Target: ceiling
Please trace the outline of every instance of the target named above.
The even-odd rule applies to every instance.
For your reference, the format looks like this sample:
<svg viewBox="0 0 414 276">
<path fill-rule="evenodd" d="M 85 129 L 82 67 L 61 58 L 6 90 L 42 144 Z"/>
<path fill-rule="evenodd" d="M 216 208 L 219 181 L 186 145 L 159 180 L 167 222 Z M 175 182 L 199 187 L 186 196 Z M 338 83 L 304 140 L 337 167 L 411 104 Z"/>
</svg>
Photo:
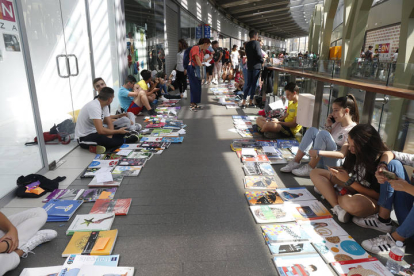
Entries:
<svg viewBox="0 0 414 276">
<path fill-rule="evenodd" d="M 254 29 L 269 35 L 284 38 L 307 36 L 309 29 L 309 23 L 316 4 L 323 4 L 323 0 L 210 0 L 214 5 L 230 19 L 248 29 Z"/>
</svg>

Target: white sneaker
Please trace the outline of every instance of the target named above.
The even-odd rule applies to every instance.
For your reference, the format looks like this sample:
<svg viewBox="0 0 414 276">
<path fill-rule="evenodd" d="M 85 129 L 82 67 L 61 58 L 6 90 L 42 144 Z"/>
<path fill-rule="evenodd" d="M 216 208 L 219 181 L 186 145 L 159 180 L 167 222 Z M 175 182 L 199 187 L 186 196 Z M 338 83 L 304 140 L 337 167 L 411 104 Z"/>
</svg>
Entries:
<svg viewBox="0 0 414 276">
<path fill-rule="evenodd" d="M 281 172 L 287 172 L 285 173 L 291 172 L 293 172 L 291 171 L 300 167 L 300 163 L 297 163 L 293 160 L 292 160 L 288 162 L 288 164 L 280 169 Z"/>
<path fill-rule="evenodd" d="M 336 205 L 335 207 L 330 210 L 336 215 L 337 215 L 338 220 L 343 223 L 347 223 L 350 219 L 351 215 L 343 209 L 339 206 L 341 205 Z"/>
<path fill-rule="evenodd" d="M 379 237 L 366 240 L 364 240 L 361 244 L 362 247 L 367 251 L 371 253 L 384 255 L 389 253 L 391 249 L 391 247 L 395 245 L 396 243 L 389 233 L 385 234 L 387 235 L 380 235 Z"/>
<path fill-rule="evenodd" d="M 27 257 L 29 252 L 30 252 L 39 245 L 52 240 L 53 239 L 57 237 L 57 232 L 54 230 L 40 230 L 25 244 L 19 247 L 19 249 L 23 251 L 25 253 L 21 256 L 25 258 Z"/>
<path fill-rule="evenodd" d="M 392 227 L 391 223 L 389 224 L 384 223 L 380 222 L 378 218 L 378 214 L 375 214 L 365 218 L 355 217 L 352 220 L 355 224 L 361 227 L 366 228 L 374 229 L 381 232 L 385 233 L 389 233 L 392 231 Z"/>
<path fill-rule="evenodd" d="M 186 99 L 187 99 L 187 91 L 186 89 L 183 93 L 183 98 Z"/>
<path fill-rule="evenodd" d="M 294 169 L 293 168 L 292 173 L 297 176 L 304 177 L 309 177 L 312 170 L 312 168 L 308 165 L 310 164 L 306 164 L 301 167 L 296 169 Z"/>
</svg>

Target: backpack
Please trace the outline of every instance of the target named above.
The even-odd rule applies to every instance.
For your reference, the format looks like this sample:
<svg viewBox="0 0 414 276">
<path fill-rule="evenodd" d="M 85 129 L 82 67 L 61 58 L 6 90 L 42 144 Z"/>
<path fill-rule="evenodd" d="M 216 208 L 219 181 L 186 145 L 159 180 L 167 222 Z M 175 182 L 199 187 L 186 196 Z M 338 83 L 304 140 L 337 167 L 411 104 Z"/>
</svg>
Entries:
<svg viewBox="0 0 414 276">
<path fill-rule="evenodd" d="M 50 130 L 50 134 L 57 134 L 64 133 L 71 134 L 75 132 L 75 125 L 71 119 L 67 119 L 57 125 L 54 125 Z"/>
<path fill-rule="evenodd" d="M 193 46 L 189 47 L 185 50 L 183 58 L 183 66 L 186 71 L 188 69 L 189 59 L 189 55 L 191 50 Z"/>
<path fill-rule="evenodd" d="M 230 57 L 229 56 L 229 51 L 225 51 L 225 58 L 227 61 Z"/>
<path fill-rule="evenodd" d="M 21 176 L 17 179 L 17 183 L 16 183 L 18 187 L 16 191 L 16 195 L 19 197 L 24 198 L 36 198 L 40 197 L 46 193 L 48 192 L 52 192 L 54 190 L 59 188 L 59 182 L 60 182 L 67 178 L 65 176 L 61 177 L 58 177 L 52 180 L 49 179 L 41 175 L 37 174 L 32 174 L 25 176 Z M 45 190 L 44 192 L 38 195 L 33 193 L 26 193 L 26 186 L 37 181 L 41 182 L 40 183 L 39 187 L 40 187 Z"/>
</svg>

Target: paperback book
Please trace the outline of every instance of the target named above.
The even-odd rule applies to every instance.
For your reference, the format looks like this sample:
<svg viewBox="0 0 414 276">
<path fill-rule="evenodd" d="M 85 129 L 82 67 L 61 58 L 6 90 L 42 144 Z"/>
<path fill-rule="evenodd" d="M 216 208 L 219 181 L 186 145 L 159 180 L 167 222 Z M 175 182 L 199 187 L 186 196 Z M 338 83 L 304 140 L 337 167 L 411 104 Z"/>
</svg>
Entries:
<svg viewBox="0 0 414 276">
<path fill-rule="evenodd" d="M 280 276 L 284 276 L 301 275 L 306 276 L 315 275 L 324 275 L 322 276 L 334 275 L 318 254 L 300 254 L 298 255 L 280 255 L 273 258 L 274 264 L 275 262 L 276 269 Z"/>
<path fill-rule="evenodd" d="M 244 179 L 245 188 L 248 189 L 273 189 L 277 188 L 277 184 L 274 178 L 275 177 L 267 176 L 245 176 Z"/>
<path fill-rule="evenodd" d="M 73 254 L 73 255 L 68 256 L 58 276 L 77 276 L 81 268 L 86 265 L 91 266 L 96 266 L 117 267 L 119 260 L 119 255 L 100 256 L 82 255 L 77 255 Z"/>
<path fill-rule="evenodd" d="M 300 220 L 297 222 L 305 231 L 311 235 L 314 241 L 321 240 L 321 238 L 336 236 L 347 236 L 348 234 L 333 218 L 329 218 L 327 219 L 320 219 Z"/>
<path fill-rule="evenodd" d="M 110 230 L 115 216 L 113 212 L 108 214 L 93 214 L 77 215 L 72 222 L 70 226 L 66 231 L 66 235 L 72 235 L 76 232 L 105 231 Z"/>
<path fill-rule="evenodd" d="M 67 246 L 63 252 L 61 257 L 67 257 L 74 254 L 91 255 L 111 255 L 118 234 L 118 230 L 113 230 L 106 231 L 82 232 L 75 232 Z M 95 273 L 90 275 L 96 275 Z"/>
<path fill-rule="evenodd" d="M 91 178 L 95 177 L 97 173 L 100 169 L 101 168 L 86 168 L 82 174 L 81 173 L 81 178 Z"/>
<path fill-rule="evenodd" d="M 295 220 L 295 219 L 291 214 L 290 210 L 283 204 L 278 204 L 280 205 L 268 205 L 250 206 L 250 209 L 257 223 L 269 223 L 290 222 Z"/>
<path fill-rule="evenodd" d="M 133 150 L 137 149 L 141 147 L 141 143 L 138 143 L 134 144 L 123 144 L 120 148 L 120 150 L 129 150 L 127 149 Z"/>
<path fill-rule="evenodd" d="M 153 153 L 149 152 L 138 151 L 135 151 L 131 152 L 128 156 L 128 158 L 138 158 L 136 159 L 142 158 L 146 158 L 147 160 L 151 159 L 151 158 L 153 155 Z"/>
<path fill-rule="evenodd" d="M 341 276 L 361 276 L 365 275 L 370 276 L 394 276 L 378 259 L 374 258 L 365 258 L 367 259 L 362 259 L 342 261 L 336 262 L 331 263 L 332 266 L 336 273 Z"/>
<path fill-rule="evenodd" d="M 107 199 L 97 199 L 90 212 L 90 214 L 100 214 L 115 213 L 116 216 L 124 215 L 128 215 L 127 214 L 130 208 L 132 200 L 131 198 L 127 199 L 115 199 L 111 200 Z"/>
<path fill-rule="evenodd" d="M 156 137 L 152 136 L 148 136 L 146 137 L 142 137 L 140 141 L 141 142 L 161 142 L 163 139 L 163 137 Z"/>
<path fill-rule="evenodd" d="M 316 199 L 306 188 L 300 187 L 296 187 L 298 188 L 281 188 L 277 189 L 277 191 L 280 195 L 284 201 L 294 202 L 297 201 L 301 201 L 316 200 Z"/>
<path fill-rule="evenodd" d="M 170 143 L 162 142 L 144 142 L 141 146 L 145 148 L 156 148 L 165 149 L 169 147 Z"/>
<path fill-rule="evenodd" d="M 90 275 L 97 276 L 133 276 L 134 274 L 134 267 L 112 267 L 92 266 L 83 266 L 77 276 L 92 276 Z"/>
<path fill-rule="evenodd" d="M 277 190 L 274 190 L 270 191 L 251 191 L 245 192 L 245 194 L 246 198 L 249 203 L 249 205 L 267 205 L 282 204 L 283 202 L 282 198 L 279 195 L 276 191 Z"/>
<path fill-rule="evenodd" d="M 299 146 L 299 142 L 297 140 L 291 139 L 277 139 L 277 147 L 280 148 L 288 148 L 297 147 Z"/>
<path fill-rule="evenodd" d="M 68 221 L 83 202 L 82 200 L 61 200 L 53 199 L 46 203 L 43 207 L 46 211 L 48 215 L 47 221 L 49 222 L 54 221 Z"/>
<path fill-rule="evenodd" d="M 117 189 L 118 188 L 95 188 L 93 189 L 86 189 L 83 193 L 78 199 L 83 201 L 86 202 L 95 202 L 98 198 L 101 199 L 113 199 L 114 196 Z"/>
<path fill-rule="evenodd" d="M 114 160 L 119 159 L 122 157 L 114 153 L 109 153 L 111 154 L 96 154 L 95 158 L 93 159 L 96 160 Z"/>
<path fill-rule="evenodd" d="M 31 268 L 24 268 L 20 275 L 21 276 L 58 276 L 60 271 L 62 270 L 62 266 L 61 265 L 59 266 L 41 267 Z"/>
<path fill-rule="evenodd" d="M 243 163 L 248 162 L 264 162 L 269 163 L 270 161 L 266 155 L 258 155 L 254 157 L 242 157 L 241 160 Z"/>
<path fill-rule="evenodd" d="M 78 199 L 78 197 L 82 194 L 84 190 L 82 189 L 55 189 L 54 191 L 49 194 L 46 198 L 41 201 L 45 203 L 48 202 L 53 199 L 57 199 L 74 200 Z"/>
<path fill-rule="evenodd" d="M 162 142 L 171 143 L 182 143 L 184 138 L 185 137 L 163 137 L 163 138 Z"/>
<path fill-rule="evenodd" d="M 116 175 L 131 176 L 138 176 L 140 172 L 142 167 L 140 166 L 117 166 L 112 172 L 112 174 Z"/>
<path fill-rule="evenodd" d="M 152 133 L 151 131 L 151 136 L 155 136 L 156 137 L 160 136 L 161 138 L 164 134 L 168 134 L 172 133 L 173 130 L 172 129 L 168 129 L 156 128 L 158 129 L 153 129 Z"/>
<path fill-rule="evenodd" d="M 317 218 L 321 219 L 326 218 L 331 218 L 332 216 L 331 214 L 325 207 L 322 203 L 316 200 L 311 200 L 307 201 L 303 201 L 292 203 L 285 203 L 286 207 L 290 207 L 291 208 L 291 212 L 296 220 L 305 220 L 313 218 Z"/>
<path fill-rule="evenodd" d="M 89 164 L 88 168 L 98 168 L 109 167 L 113 167 L 117 165 L 118 164 L 118 160 L 94 160 Z"/>
<path fill-rule="evenodd" d="M 287 242 L 283 243 L 272 243 L 268 244 L 269 249 L 272 255 L 300 254 L 317 254 L 317 252 L 310 242 L 303 242 L 299 243 L 291 242 Z"/>
<path fill-rule="evenodd" d="M 118 167 L 119 166 L 139 166 L 143 167 L 145 164 L 147 160 L 146 158 L 131 158 L 127 157 L 129 158 L 123 158 L 119 159 Z"/>
<path fill-rule="evenodd" d="M 163 128 L 165 125 L 165 123 L 151 123 L 149 124 L 148 124 L 144 127 L 147 128 Z"/>
<path fill-rule="evenodd" d="M 123 176 L 121 175 L 112 175 L 113 181 L 99 182 L 98 182 L 96 177 L 94 177 L 88 185 L 90 188 L 99 187 L 118 187 L 121 185 L 123 178 Z"/>
<path fill-rule="evenodd" d="M 307 234 L 305 230 L 298 225 L 298 224 L 294 222 L 292 223 L 274 224 L 261 226 L 265 239 L 269 243 L 292 242 L 300 242 L 311 241 L 311 236 Z"/>
</svg>

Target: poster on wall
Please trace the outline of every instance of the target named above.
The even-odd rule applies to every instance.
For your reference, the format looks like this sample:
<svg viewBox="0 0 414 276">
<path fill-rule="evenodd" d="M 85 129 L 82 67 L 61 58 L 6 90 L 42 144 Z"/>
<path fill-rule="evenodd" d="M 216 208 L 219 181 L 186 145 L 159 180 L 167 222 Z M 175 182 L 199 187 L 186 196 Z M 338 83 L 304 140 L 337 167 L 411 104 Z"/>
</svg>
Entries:
<svg viewBox="0 0 414 276">
<path fill-rule="evenodd" d="M 377 50 L 378 50 L 379 56 L 379 60 L 390 60 L 391 58 L 391 41 L 386 41 L 388 42 L 379 43 L 374 45 L 374 51 Z"/>
<path fill-rule="evenodd" d="M 211 36 L 211 28 L 209 24 L 205 24 L 204 27 L 204 37 L 206 38 L 210 38 Z"/>
<path fill-rule="evenodd" d="M 198 39 L 202 38 L 202 26 L 201 24 L 197 26 L 196 29 L 196 39 Z"/>
<path fill-rule="evenodd" d="M 367 31 L 366 34 L 365 47 L 364 51 L 368 50 L 368 46 L 373 46 L 373 52 L 378 48 L 379 55 L 379 59 L 381 62 L 390 61 L 392 56 L 399 47 L 399 40 L 401 24 L 396 25 L 388 26 L 379 29 L 371 30 Z"/>
</svg>

